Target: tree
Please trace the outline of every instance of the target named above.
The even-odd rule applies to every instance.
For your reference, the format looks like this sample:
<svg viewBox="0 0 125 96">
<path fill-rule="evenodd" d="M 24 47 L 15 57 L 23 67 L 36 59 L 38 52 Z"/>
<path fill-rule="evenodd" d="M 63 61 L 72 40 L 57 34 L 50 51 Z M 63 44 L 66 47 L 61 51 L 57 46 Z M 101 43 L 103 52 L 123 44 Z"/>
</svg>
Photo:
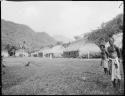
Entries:
<svg viewBox="0 0 125 96">
<path fill-rule="evenodd" d="M 61 41 L 58 41 L 56 44 L 56 45 L 60 45 L 64 43 Z"/>
<path fill-rule="evenodd" d="M 81 39 L 81 37 L 79 36 L 74 36 L 74 39 L 77 40 Z"/>
<path fill-rule="evenodd" d="M 9 44 L 7 44 L 7 46 L 5 48 L 8 52 L 9 55 L 12 56 L 12 46 Z"/>
<path fill-rule="evenodd" d="M 8 44 L 7 44 L 5 48 L 7 50 L 9 50 L 11 46 Z"/>
<path fill-rule="evenodd" d="M 54 45 L 52 44 L 47 46 L 50 47 L 48 48 L 52 48 Z"/>
<path fill-rule="evenodd" d="M 100 38 L 104 38 L 106 42 L 108 41 L 109 37 L 109 35 L 112 35 L 123 31 L 123 14 L 120 14 L 116 16 L 116 17 L 109 21 L 105 23 L 102 23 L 100 27 L 100 28 L 97 29 L 92 31 L 92 32 L 87 35 L 87 41 L 92 42 L 96 43 L 94 44 L 99 44 L 100 40 Z"/>
<path fill-rule="evenodd" d="M 11 56 L 15 56 L 15 53 L 17 49 L 15 46 L 11 46 L 8 51 L 8 54 Z"/>
</svg>

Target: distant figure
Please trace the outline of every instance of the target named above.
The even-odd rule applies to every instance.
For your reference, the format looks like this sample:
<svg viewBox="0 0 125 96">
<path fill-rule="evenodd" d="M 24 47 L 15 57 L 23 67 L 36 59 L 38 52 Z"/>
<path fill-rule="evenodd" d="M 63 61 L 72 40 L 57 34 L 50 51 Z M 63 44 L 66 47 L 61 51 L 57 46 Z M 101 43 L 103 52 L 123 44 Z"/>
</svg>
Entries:
<svg viewBox="0 0 125 96">
<path fill-rule="evenodd" d="M 109 56 L 109 57 L 111 64 L 111 68 L 112 66 L 111 70 L 112 68 L 111 72 L 112 70 L 111 75 L 111 80 L 113 84 L 113 87 L 117 87 L 115 86 L 117 85 L 119 89 L 120 85 L 121 78 L 120 71 L 120 63 L 119 59 L 120 57 L 120 53 L 119 48 L 115 45 L 114 44 L 114 38 L 112 37 L 110 37 L 109 42 L 110 45 L 107 49 Z M 117 83 L 116 82 L 117 80 Z"/>
<path fill-rule="evenodd" d="M 104 72 L 104 73 L 108 75 L 109 73 L 108 60 L 108 54 L 105 48 L 105 45 L 104 44 L 100 44 L 101 54 L 101 67 L 103 64 Z"/>
<path fill-rule="evenodd" d="M 109 75 L 113 74 L 112 73 L 112 61 L 109 57 L 108 63 L 109 67 Z"/>
<path fill-rule="evenodd" d="M 6 68 L 4 67 L 6 67 L 3 63 L 3 56 L 1 56 L 2 63 L 2 67 Z"/>
<path fill-rule="evenodd" d="M 29 66 L 30 64 L 30 62 L 29 62 L 24 66 Z"/>
</svg>

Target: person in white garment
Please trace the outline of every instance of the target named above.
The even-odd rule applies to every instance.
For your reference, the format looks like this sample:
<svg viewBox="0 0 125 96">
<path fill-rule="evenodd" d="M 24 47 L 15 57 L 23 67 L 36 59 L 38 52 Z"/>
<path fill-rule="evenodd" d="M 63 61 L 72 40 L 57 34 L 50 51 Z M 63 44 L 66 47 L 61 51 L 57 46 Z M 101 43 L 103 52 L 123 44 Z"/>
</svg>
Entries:
<svg viewBox="0 0 125 96">
<path fill-rule="evenodd" d="M 119 63 L 120 53 L 119 48 L 115 45 L 114 44 L 114 38 L 112 37 L 109 38 L 109 43 L 110 45 L 107 49 L 107 50 L 111 64 L 112 69 L 111 67 L 112 71 L 111 69 L 111 80 L 113 84 L 114 89 L 115 88 L 117 88 L 115 87 L 120 88 L 121 75 L 120 74 L 120 61 Z"/>
</svg>

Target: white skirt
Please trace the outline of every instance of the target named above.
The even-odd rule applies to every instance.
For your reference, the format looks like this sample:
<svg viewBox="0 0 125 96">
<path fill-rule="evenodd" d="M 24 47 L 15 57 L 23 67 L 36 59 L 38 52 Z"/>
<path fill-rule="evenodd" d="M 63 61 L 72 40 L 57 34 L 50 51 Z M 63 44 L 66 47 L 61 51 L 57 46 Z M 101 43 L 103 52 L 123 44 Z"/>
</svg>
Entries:
<svg viewBox="0 0 125 96">
<path fill-rule="evenodd" d="M 114 79 L 120 79 L 121 81 L 120 68 L 120 64 L 118 60 L 118 58 L 114 58 L 116 59 L 111 59 L 112 63 L 111 61 L 112 65 L 112 69 L 111 80 L 114 81 Z M 117 64 L 118 68 L 115 67 L 115 64 Z"/>
<path fill-rule="evenodd" d="M 108 60 L 106 59 L 107 60 L 102 60 L 102 62 L 103 68 L 107 68 L 108 70 Z"/>
</svg>

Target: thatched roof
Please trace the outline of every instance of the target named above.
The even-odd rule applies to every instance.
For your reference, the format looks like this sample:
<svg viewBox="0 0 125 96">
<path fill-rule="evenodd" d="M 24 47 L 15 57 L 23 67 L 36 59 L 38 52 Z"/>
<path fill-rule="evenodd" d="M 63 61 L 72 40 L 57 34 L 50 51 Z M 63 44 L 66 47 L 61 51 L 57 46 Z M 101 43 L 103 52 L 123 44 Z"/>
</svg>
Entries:
<svg viewBox="0 0 125 96">
<path fill-rule="evenodd" d="M 79 42 L 72 44 L 68 46 L 65 50 L 66 51 L 75 51 L 79 50 L 80 52 L 80 54 L 87 54 L 89 51 L 89 53 L 94 52 L 100 52 L 100 48 L 96 45 L 97 44 L 91 43 L 80 42 L 78 43 Z"/>
<path fill-rule="evenodd" d="M 58 46 L 54 46 L 51 51 L 51 52 L 56 53 L 63 53 L 63 52 L 65 48 L 61 45 L 56 45 Z"/>
<path fill-rule="evenodd" d="M 81 54 L 84 53 L 82 54 L 87 54 L 89 51 L 89 53 L 93 53 L 100 52 L 100 49 L 96 44 L 92 43 L 88 43 L 86 44 L 82 47 L 80 48 Z"/>
<path fill-rule="evenodd" d="M 64 47 L 61 45 L 57 45 L 51 48 L 44 48 L 37 52 L 43 52 L 44 54 L 51 53 L 63 53 Z"/>
</svg>

